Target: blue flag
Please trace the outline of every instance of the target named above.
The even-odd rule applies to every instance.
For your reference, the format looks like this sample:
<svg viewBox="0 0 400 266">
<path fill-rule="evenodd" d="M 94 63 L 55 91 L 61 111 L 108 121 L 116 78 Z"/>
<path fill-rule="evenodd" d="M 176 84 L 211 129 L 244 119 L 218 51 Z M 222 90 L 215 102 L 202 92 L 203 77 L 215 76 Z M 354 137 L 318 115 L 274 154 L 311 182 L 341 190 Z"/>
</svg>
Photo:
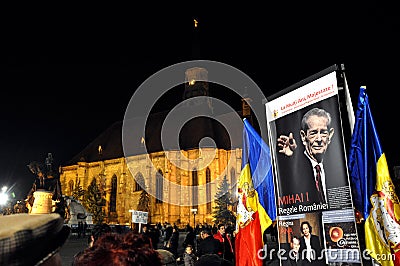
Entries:
<svg viewBox="0 0 400 266">
<path fill-rule="evenodd" d="M 259 250 L 263 249 L 263 235 L 265 230 L 271 225 L 273 220 L 276 219 L 275 195 L 274 190 L 271 160 L 269 148 L 247 120 L 244 120 L 242 156 L 242 168 L 238 183 L 238 200 L 236 222 L 235 253 L 235 264 L 238 266 L 263 266 L 263 261 L 258 255 Z"/>
<path fill-rule="evenodd" d="M 349 173 L 351 177 L 353 202 L 356 209 L 362 213 L 364 219 L 367 219 L 372 206 L 370 201 L 370 197 L 375 189 L 377 169 L 377 162 L 383 153 L 375 127 L 374 121 L 371 112 L 367 95 L 364 87 L 361 86 L 359 96 L 354 129 L 352 137 L 348 163 Z"/>
<path fill-rule="evenodd" d="M 276 205 L 274 185 L 272 169 L 272 163 L 269 146 L 268 146 L 257 132 L 252 126 L 247 119 L 244 119 L 243 141 L 242 162 L 242 170 L 246 164 L 249 164 L 254 186 L 258 194 L 260 203 L 263 207 L 272 221 L 276 221 Z"/>
<path fill-rule="evenodd" d="M 362 213 L 366 221 L 364 226 L 365 242 L 369 255 L 375 259 L 381 266 L 389 266 L 400 265 L 400 206 L 398 198 L 395 192 L 394 185 L 390 177 L 386 157 L 382 150 L 371 112 L 365 88 L 361 87 L 359 95 L 357 113 L 349 157 L 349 168 L 352 184 L 352 190 L 355 208 Z"/>
</svg>

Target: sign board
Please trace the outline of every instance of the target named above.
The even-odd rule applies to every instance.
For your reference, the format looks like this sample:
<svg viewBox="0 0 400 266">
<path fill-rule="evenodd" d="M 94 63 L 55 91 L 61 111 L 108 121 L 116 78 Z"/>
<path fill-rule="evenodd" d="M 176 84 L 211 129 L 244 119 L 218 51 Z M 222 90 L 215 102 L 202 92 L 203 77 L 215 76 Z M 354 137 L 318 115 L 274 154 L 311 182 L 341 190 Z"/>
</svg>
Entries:
<svg viewBox="0 0 400 266">
<path fill-rule="evenodd" d="M 132 223 L 136 223 L 147 224 L 148 222 L 148 212 L 139 211 L 135 210 L 130 210 L 131 213 L 132 211 Z"/>
<path fill-rule="evenodd" d="M 271 152 L 274 163 L 275 186 L 277 205 L 277 223 L 279 248 L 286 254 L 291 253 L 291 246 L 295 237 L 301 242 L 299 254 L 307 260 L 325 264 L 342 263 L 353 263 L 357 265 L 361 265 L 361 252 L 358 240 L 349 178 L 347 169 L 344 139 L 340 106 L 341 106 L 337 78 L 341 76 L 336 73 L 337 69 L 332 68 L 312 76 L 300 84 L 292 86 L 276 97 L 270 97 L 265 105 Z M 312 256 L 302 252 L 305 246 L 306 234 L 311 236 L 311 247 L 316 253 Z"/>
</svg>

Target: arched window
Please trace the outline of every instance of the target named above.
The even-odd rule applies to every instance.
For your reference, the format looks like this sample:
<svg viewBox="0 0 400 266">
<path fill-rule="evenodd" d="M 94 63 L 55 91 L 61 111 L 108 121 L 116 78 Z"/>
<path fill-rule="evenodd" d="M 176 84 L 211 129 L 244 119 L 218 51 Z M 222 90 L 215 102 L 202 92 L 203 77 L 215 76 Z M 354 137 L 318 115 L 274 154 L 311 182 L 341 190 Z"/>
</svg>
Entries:
<svg viewBox="0 0 400 266">
<path fill-rule="evenodd" d="M 238 181 L 236 177 L 236 170 L 233 168 L 231 168 L 230 173 L 230 180 L 231 178 L 230 182 L 232 185 L 232 189 L 231 194 L 234 200 L 234 202 L 237 198 L 237 185 Z"/>
<path fill-rule="evenodd" d="M 68 183 L 70 192 L 72 196 L 72 192 L 74 191 L 74 181 L 72 180 L 71 179 Z"/>
<path fill-rule="evenodd" d="M 231 168 L 230 173 L 232 188 L 231 193 L 232 197 L 233 209 L 231 209 L 235 212 L 237 211 L 238 195 L 238 186 L 237 188 L 238 181 L 236 176 L 236 172 L 235 168 Z"/>
<path fill-rule="evenodd" d="M 135 180 L 135 190 L 133 191 L 140 191 L 144 189 L 145 187 L 145 181 L 143 176 L 140 172 L 136 175 Z"/>
<path fill-rule="evenodd" d="M 111 186 L 110 203 L 110 212 L 116 212 L 116 208 L 117 190 L 117 177 L 114 175 L 111 180 Z"/>
<path fill-rule="evenodd" d="M 206 173 L 206 205 L 207 213 L 211 213 L 212 208 L 211 203 L 211 172 L 209 168 L 207 166 Z"/>
<path fill-rule="evenodd" d="M 197 189 L 198 183 L 198 173 L 196 167 L 192 172 L 192 186 L 197 188 L 193 188 L 192 191 L 192 204 L 194 209 L 198 209 L 198 187 Z"/>
<path fill-rule="evenodd" d="M 156 175 L 156 203 L 162 203 L 163 201 L 163 174 L 161 170 L 158 170 L 157 174 Z"/>
</svg>

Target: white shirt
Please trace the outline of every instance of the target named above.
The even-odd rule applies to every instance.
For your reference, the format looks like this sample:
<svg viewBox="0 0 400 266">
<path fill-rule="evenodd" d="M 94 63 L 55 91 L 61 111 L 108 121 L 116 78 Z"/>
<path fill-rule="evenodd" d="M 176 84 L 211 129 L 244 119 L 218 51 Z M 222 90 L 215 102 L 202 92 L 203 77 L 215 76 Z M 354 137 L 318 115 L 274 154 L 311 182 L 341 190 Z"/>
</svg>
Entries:
<svg viewBox="0 0 400 266">
<path fill-rule="evenodd" d="M 307 250 L 306 254 L 306 258 L 310 261 L 314 258 L 313 257 L 312 249 L 310 241 L 311 237 L 310 238 L 304 237 L 306 246 L 306 250 Z"/>
</svg>

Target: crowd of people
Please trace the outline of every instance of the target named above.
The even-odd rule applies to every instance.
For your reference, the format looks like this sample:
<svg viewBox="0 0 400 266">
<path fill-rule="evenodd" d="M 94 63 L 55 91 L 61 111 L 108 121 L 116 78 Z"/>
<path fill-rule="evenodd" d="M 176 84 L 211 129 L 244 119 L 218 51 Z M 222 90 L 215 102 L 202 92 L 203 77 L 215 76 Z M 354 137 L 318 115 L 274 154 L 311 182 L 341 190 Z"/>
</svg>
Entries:
<svg viewBox="0 0 400 266">
<path fill-rule="evenodd" d="M 95 225 L 91 231 L 88 241 L 88 247 L 74 255 L 73 266 L 88 265 L 176 265 L 193 266 L 206 265 L 210 266 L 215 265 L 235 265 L 234 254 L 234 240 L 231 233 L 233 228 L 222 224 L 213 226 L 205 225 L 199 225 L 195 228 L 188 225 L 183 229 L 179 230 L 178 226 L 166 223 L 163 225 L 142 225 L 139 233 L 133 229 L 123 233 L 114 231 L 108 224 L 103 224 Z M 185 234 L 183 241 L 180 241 L 179 235 L 181 232 Z"/>
<path fill-rule="evenodd" d="M 179 228 L 175 225 L 144 225 L 139 229 L 126 228 L 126 230 L 103 223 L 104 224 L 96 224 L 88 230 L 87 246 L 75 254 L 72 259 L 71 266 L 92 265 L 118 265 L 122 266 L 133 265 L 139 266 L 144 265 L 164 266 L 169 265 L 200 266 L 205 265 L 209 266 L 218 265 L 233 266 L 235 263 L 233 227 L 228 225 L 222 224 L 212 226 L 206 225 L 200 225 L 195 228 L 188 225 L 184 228 Z M 64 224 L 64 220 L 60 215 L 55 213 L 39 215 L 30 215 L 26 213 L 0 216 L 0 230 L 3 236 L 0 240 L 4 247 L 0 252 L 0 265 L 43 265 L 61 266 L 62 262 L 59 251 L 72 232 L 70 227 Z M 15 224 L 20 226 L 5 229 L 6 225 Z M 15 248 L 11 249 L 7 248 L 11 240 Z M 21 252 L 30 256 L 20 256 Z"/>
</svg>

